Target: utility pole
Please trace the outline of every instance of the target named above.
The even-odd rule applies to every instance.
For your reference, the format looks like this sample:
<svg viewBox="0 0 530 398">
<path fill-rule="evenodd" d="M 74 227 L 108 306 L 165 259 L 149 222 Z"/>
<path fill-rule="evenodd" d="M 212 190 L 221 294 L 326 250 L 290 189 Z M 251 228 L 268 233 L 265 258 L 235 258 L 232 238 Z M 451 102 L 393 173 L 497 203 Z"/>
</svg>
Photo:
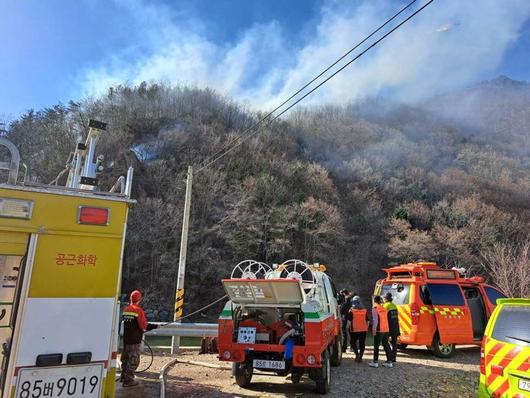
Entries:
<svg viewBox="0 0 530 398">
<path fill-rule="evenodd" d="M 184 285 L 186 261 L 189 220 L 191 199 L 192 187 L 193 170 L 191 166 L 188 166 L 187 182 L 186 187 L 185 199 L 182 228 L 180 252 L 175 301 L 174 321 L 179 321 L 183 314 L 184 296 Z M 172 343 L 171 354 L 178 354 L 180 343 L 180 336 L 172 336 Z"/>
</svg>

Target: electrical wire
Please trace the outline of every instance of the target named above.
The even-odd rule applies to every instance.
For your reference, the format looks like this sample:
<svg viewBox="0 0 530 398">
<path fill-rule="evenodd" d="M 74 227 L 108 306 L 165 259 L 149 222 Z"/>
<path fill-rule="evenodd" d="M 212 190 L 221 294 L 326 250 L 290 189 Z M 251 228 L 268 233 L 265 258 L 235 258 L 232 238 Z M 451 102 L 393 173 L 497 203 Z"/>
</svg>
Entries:
<svg viewBox="0 0 530 398">
<path fill-rule="evenodd" d="M 226 294 L 218 299 L 211 303 L 191 313 L 177 319 L 173 321 L 165 323 L 158 326 L 162 327 L 175 323 L 192 316 L 210 307 L 228 297 Z"/>
<path fill-rule="evenodd" d="M 268 122 L 269 124 L 276 120 L 281 116 L 339 73 L 381 42 L 387 37 L 419 13 L 435 0 L 429 0 L 426 4 L 421 7 L 372 44 L 370 46 L 329 76 L 273 118 Z M 243 134 L 257 127 L 277 110 L 288 102 L 313 82 L 347 56 L 353 49 L 352 49 L 318 76 L 283 103 L 278 107 L 252 126 L 245 130 Z M 257 130 L 249 134 L 236 140 L 235 139 L 236 144 L 226 150 L 218 156 L 201 167 L 195 172 L 197 173 L 203 170 L 222 158 L 253 136 L 260 132 Z M 355 49 L 392 20 L 400 14 L 416 1 L 413 1 L 406 6 L 385 23 L 356 46 Z"/>
<path fill-rule="evenodd" d="M 228 297 L 229 296 L 225 295 L 205 306 L 187 315 L 177 319 L 177 320 L 173 321 L 160 325 L 159 326 L 159 327 L 163 327 L 192 316 L 210 307 Z M 135 373 L 139 373 L 147 371 L 152 365 L 154 360 L 154 353 L 151 347 L 147 342 L 144 338 L 143 342 L 147 347 L 149 351 L 151 358 L 150 362 L 149 363 L 145 369 L 135 371 Z M 116 381 L 120 380 L 120 376 L 116 380 Z"/>
<path fill-rule="evenodd" d="M 297 91 L 279 105 L 277 106 L 260 120 L 243 131 L 242 135 L 252 130 L 257 127 L 304 90 L 317 80 L 341 61 L 354 51 L 396 18 L 418 1 L 419 0 L 413 0 L 410 2 L 388 19 L 381 25 L 369 34 L 335 61 Z M 238 141 L 239 138 L 235 138 L 232 142 L 230 142 L 205 160 L 205 164 L 209 159 L 213 158 Z M 198 171 L 202 170 L 202 167 L 198 170 Z"/>
</svg>

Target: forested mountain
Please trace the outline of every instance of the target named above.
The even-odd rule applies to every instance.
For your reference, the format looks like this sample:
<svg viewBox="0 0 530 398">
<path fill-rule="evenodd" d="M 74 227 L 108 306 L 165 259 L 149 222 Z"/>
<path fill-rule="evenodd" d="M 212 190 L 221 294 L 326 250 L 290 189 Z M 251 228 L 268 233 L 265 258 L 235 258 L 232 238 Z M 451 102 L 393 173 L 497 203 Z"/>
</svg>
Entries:
<svg viewBox="0 0 530 398">
<path fill-rule="evenodd" d="M 503 77 L 412 106 L 371 99 L 341 107 L 325 106 L 299 109 L 285 119 L 262 127 L 260 132 L 224 158 L 195 174 L 187 267 L 186 292 L 187 312 L 202 306 L 223 294 L 219 279 L 228 276 L 235 263 L 250 258 L 273 264 L 290 258 L 325 263 L 339 288 L 348 287 L 368 297 L 381 268 L 396 262 L 421 259 L 438 261 L 445 266 L 463 266 L 486 276 L 513 295 L 530 295 L 530 85 Z M 173 306 L 187 165 L 198 166 L 233 141 L 261 116 L 212 91 L 143 83 L 139 87 L 115 86 L 103 97 L 27 113 L 7 125 L 4 134 L 18 146 L 29 169 L 28 178 L 48 183 L 62 170 L 69 153 L 82 137 L 88 117 L 109 123 L 109 128 L 99 146 L 107 168 L 102 180 L 102 188 L 108 188 L 131 164 L 135 169 L 133 196 L 138 202 L 130 214 L 124 263 L 124 292 L 139 287 L 147 292 L 147 306 L 166 309 L 160 316 L 167 317 Z"/>
</svg>

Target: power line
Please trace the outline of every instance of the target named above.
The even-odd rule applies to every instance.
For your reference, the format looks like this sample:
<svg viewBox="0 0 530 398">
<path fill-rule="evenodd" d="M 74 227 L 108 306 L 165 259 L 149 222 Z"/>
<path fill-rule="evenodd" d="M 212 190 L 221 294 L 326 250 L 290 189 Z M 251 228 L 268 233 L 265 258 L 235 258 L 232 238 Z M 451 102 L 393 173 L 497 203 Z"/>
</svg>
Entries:
<svg viewBox="0 0 530 398">
<path fill-rule="evenodd" d="M 419 0 L 413 0 L 406 5 L 376 29 L 373 31 L 335 61 L 306 84 L 275 108 L 257 122 L 244 130 L 241 135 L 244 135 L 260 125 L 281 108 L 322 76 L 346 57 L 363 44 L 387 25 L 418 1 Z M 241 137 L 237 137 L 205 160 L 206 166 L 201 167 L 196 171 L 198 172 L 209 165 L 208 160 L 213 158 L 238 141 Z"/>
<path fill-rule="evenodd" d="M 433 2 L 434 0 L 429 1 L 367 48 L 305 94 L 269 121 L 269 124 L 276 120 L 285 113 L 347 67 L 354 62 L 411 19 Z M 308 83 L 256 123 L 245 130 L 243 134 L 259 126 L 275 112 L 296 96 L 348 55 L 403 12 L 418 0 L 413 0 L 395 14 L 383 24 L 371 33 L 355 46 Z M 259 129 L 246 136 L 237 138 L 233 141 L 234 145 L 225 150 L 221 154 L 198 169 L 196 173 L 201 171 L 225 156 L 244 142 L 258 133 Z M 217 151 L 214 155 L 206 159 L 210 159 L 221 151 Z"/>
</svg>

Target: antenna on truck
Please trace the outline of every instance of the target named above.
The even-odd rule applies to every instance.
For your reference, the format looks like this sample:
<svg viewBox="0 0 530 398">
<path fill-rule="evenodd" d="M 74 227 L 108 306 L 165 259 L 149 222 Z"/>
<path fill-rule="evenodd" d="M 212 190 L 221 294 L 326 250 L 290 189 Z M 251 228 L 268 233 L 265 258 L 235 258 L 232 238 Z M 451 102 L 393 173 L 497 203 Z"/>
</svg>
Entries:
<svg viewBox="0 0 530 398">
<path fill-rule="evenodd" d="M 88 124 L 89 130 L 85 143 L 78 143 L 72 158 L 68 165 L 69 172 L 66 187 L 87 190 L 94 190 L 98 183 L 97 175 L 103 171 L 103 155 L 95 156 L 95 149 L 100 137 L 101 133 L 105 131 L 107 126 L 106 123 L 91 119 Z"/>
</svg>

